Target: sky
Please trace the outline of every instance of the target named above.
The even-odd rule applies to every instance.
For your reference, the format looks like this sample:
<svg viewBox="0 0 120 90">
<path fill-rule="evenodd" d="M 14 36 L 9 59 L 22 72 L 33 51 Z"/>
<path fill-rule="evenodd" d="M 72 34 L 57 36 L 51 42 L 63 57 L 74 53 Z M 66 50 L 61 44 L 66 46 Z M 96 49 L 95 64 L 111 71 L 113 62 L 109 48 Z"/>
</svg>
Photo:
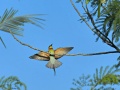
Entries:
<svg viewBox="0 0 120 90">
<path fill-rule="evenodd" d="M 54 49 L 61 47 L 74 47 L 74 49 L 69 52 L 69 54 L 84 53 L 91 53 L 109 51 L 115 50 L 114 49 L 108 46 L 100 40 L 96 42 L 95 43 L 96 37 L 84 23 L 80 23 L 79 21 L 79 17 L 72 6 L 69 0 L 36 0 L 2 0 L 0 6 L 1 10 L 0 12 L 0 16 L 2 16 L 5 9 L 10 9 L 11 7 L 18 11 L 19 12 L 15 15 L 17 16 L 29 14 L 45 14 L 47 15 L 42 15 L 38 17 L 46 20 L 41 23 L 44 23 L 43 28 L 44 26 L 44 30 L 36 26 L 29 24 L 25 24 L 24 28 L 23 37 L 17 36 L 16 37 L 23 42 L 40 49 L 40 50 L 47 51 L 49 45 L 52 44 Z M 70 90 L 71 87 L 76 87 L 71 83 L 73 83 L 73 79 L 78 79 L 81 75 L 85 74 L 86 75 L 95 73 L 96 68 L 100 68 L 102 66 L 112 65 L 117 63 L 117 57 L 120 55 L 118 54 L 101 55 L 97 56 L 65 56 L 59 59 L 63 64 L 58 68 L 56 70 L 56 76 L 54 76 L 54 74 L 53 70 L 46 67 L 47 62 L 30 59 L 29 56 L 39 52 L 28 47 L 24 46 L 19 43 L 8 33 L 7 33 L 0 31 L 0 35 L 4 41 L 7 47 L 8 48 L 4 48 L 4 47 L 0 41 L 0 49 L 1 47 L 0 54 L 1 58 L 0 62 L 0 76 L 6 76 L 4 77 L 12 76 L 16 76 L 23 82 L 27 85 L 27 89 L 30 90 Z M 79 10 L 82 11 L 81 7 L 78 6 L 81 4 L 75 4 L 77 5 Z"/>
</svg>

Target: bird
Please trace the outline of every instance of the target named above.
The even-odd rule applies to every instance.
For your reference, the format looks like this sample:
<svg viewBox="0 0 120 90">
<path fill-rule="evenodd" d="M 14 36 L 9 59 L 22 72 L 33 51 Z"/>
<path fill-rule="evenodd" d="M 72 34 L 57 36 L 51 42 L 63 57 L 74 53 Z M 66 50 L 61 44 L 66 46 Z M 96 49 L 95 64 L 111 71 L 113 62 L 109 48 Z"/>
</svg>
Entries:
<svg viewBox="0 0 120 90">
<path fill-rule="evenodd" d="M 55 50 L 54 50 L 52 45 L 53 44 L 49 45 L 48 50 L 48 52 L 40 51 L 40 52 L 29 57 L 31 59 L 33 59 L 43 61 L 48 61 L 47 65 L 46 63 L 46 67 L 47 67 L 54 70 L 54 75 L 56 75 L 56 73 L 55 69 L 61 66 L 62 64 L 63 63 L 57 60 L 65 55 L 75 47 L 62 47 L 58 48 Z"/>
</svg>

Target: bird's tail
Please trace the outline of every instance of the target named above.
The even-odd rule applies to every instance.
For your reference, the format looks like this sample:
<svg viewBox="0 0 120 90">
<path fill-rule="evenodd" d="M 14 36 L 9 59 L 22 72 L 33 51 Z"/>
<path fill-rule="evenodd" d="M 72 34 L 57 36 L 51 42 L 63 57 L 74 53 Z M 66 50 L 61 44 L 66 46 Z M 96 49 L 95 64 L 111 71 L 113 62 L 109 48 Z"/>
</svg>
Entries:
<svg viewBox="0 0 120 90">
<path fill-rule="evenodd" d="M 56 73 L 55 68 L 56 68 L 62 65 L 62 63 L 60 61 L 56 60 L 55 61 L 53 65 L 50 60 L 46 65 L 47 67 L 53 69 L 54 71 L 54 75 L 56 75 Z"/>
<path fill-rule="evenodd" d="M 56 60 L 55 61 L 53 65 L 50 60 L 46 65 L 46 67 L 53 69 L 58 67 L 62 65 L 62 63 L 60 61 Z"/>
<path fill-rule="evenodd" d="M 55 68 L 53 68 L 54 72 L 54 75 L 56 75 L 56 71 Z M 54 67 L 54 65 L 52 66 Z"/>
</svg>

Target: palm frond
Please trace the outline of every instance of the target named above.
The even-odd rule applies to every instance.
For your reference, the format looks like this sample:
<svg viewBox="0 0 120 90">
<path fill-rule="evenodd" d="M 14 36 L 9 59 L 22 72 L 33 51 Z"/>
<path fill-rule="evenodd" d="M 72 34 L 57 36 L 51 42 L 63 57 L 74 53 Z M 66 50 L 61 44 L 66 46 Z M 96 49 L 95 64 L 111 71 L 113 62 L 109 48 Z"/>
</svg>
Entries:
<svg viewBox="0 0 120 90">
<path fill-rule="evenodd" d="M 113 1 L 109 1 L 106 7 L 108 8 L 106 8 L 101 11 L 101 15 L 100 18 L 97 19 L 95 25 L 96 23 L 96 25 L 98 29 L 101 28 L 103 29 L 101 29 L 103 33 L 104 34 L 107 36 L 108 36 L 111 30 L 113 35 L 112 36 L 112 42 L 114 39 L 117 43 L 119 41 L 120 33 L 120 1 L 118 0 L 111 0 Z"/>
<path fill-rule="evenodd" d="M 4 42 L 0 36 L 0 40 L 6 49 L 6 46 Z"/>
<path fill-rule="evenodd" d="M 109 67 L 110 66 L 106 66 L 102 74 L 102 77 L 105 76 L 106 73 Z"/>
<path fill-rule="evenodd" d="M 99 78 L 101 79 L 102 78 L 103 66 L 101 66 L 99 74 Z"/>
<path fill-rule="evenodd" d="M 114 64 L 113 66 L 109 68 L 109 66 L 106 66 L 104 70 L 102 66 L 100 69 L 101 70 L 96 69 L 96 73 L 94 74 L 93 75 L 93 80 L 92 80 L 95 85 L 98 84 L 102 84 L 106 85 L 107 84 L 112 84 L 110 82 L 114 83 L 115 82 L 110 80 L 113 80 L 115 78 L 117 81 L 118 84 L 118 80 L 115 75 L 116 75 L 117 72 L 120 72 L 120 69 L 116 69 Z M 99 72 L 99 73 L 98 74 L 98 72 Z M 110 78 L 109 79 L 109 77 L 110 77 Z M 111 78 L 113 79 L 110 79 Z"/>
<path fill-rule="evenodd" d="M 111 74 L 116 74 L 114 73 L 120 72 L 120 69 L 117 69 L 113 71 L 112 70 Z"/>
<path fill-rule="evenodd" d="M 95 82 L 97 82 L 96 79 L 96 74 L 94 72 L 93 77 L 93 82 L 97 83 Z"/>
<path fill-rule="evenodd" d="M 24 26 L 25 23 L 30 23 L 34 25 L 39 26 L 40 28 L 44 28 L 39 24 L 43 24 L 39 21 L 43 21 L 45 20 L 37 17 L 38 16 L 43 15 L 41 14 L 35 14 L 29 15 L 17 16 L 15 17 L 16 12 L 17 14 L 17 10 L 13 10 L 13 9 L 8 10 L 6 9 L 3 15 L 2 17 L 1 15 L 0 22 L 0 30 L 6 32 L 10 33 L 10 30 L 13 34 L 20 35 L 21 37 L 23 30 L 24 30 L 22 26 Z"/>
<path fill-rule="evenodd" d="M 100 12 L 101 4 L 100 0 L 98 0 L 99 4 L 98 2 L 98 10 L 97 8 L 98 14 L 98 19 L 100 16 Z"/>
<path fill-rule="evenodd" d="M 111 74 L 111 73 L 115 67 L 115 65 L 114 65 L 111 67 L 110 68 L 107 73 L 107 74 Z"/>
<path fill-rule="evenodd" d="M 76 3 L 82 2 L 81 1 L 81 0 L 77 0 Z"/>
<path fill-rule="evenodd" d="M 13 88 L 17 88 L 15 89 L 20 90 L 20 89 L 23 85 L 24 89 L 24 90 L 28 90 L 27 89 L 26 85 L 22 82 L 15 76 L 9 76 L 8 78 L 2 77 L 0 80 L 0 89 L 5 90 L 13 90 Z"/>
<path fill-rule="evenodd" d="M 99 78 L 98 68 L 97 70 L 96 68 L 96 80 L 100 79 Z"/>
<path fill-rule="evenodd" d="M 73 90 L 82 90 L 81 87 L 82 87 L 86 86 L 84 87 L 89 86 L 92 88 L 89 90 L 109 90 L 109 88 L 105 87 L 100 87 L 102 86 L 109 85 L 107 84 L 114 85 L 112 84 L 119 85 L 120 83 L 120 77 L 119 73 L 118 75 L 115 73 L 120 72 L 120 69 L 116 69 L 114 64 L 113 67 L 112 65 L 109 69 L 109 66 L 106 66 L 104 70 L 102 65 L 102 67 L 100 67 L 99 71 L 97 68 L 96 70 L 95 74 L 94 72 L 92 79 L 89 75 L 88 77 L 83 76 L 78 80 L 80 81 L 74 80 L 74 85 L 78 87 L 75 89 L 70 89 Z"/>
</svg>

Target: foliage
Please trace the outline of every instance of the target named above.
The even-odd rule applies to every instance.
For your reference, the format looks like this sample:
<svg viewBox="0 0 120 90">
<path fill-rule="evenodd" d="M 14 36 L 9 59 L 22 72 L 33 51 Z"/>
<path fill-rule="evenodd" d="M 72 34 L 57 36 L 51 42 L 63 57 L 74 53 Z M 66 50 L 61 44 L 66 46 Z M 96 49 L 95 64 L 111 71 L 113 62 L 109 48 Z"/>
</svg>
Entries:
<svg viewBox="0 0 120 90">
<path fill-rule="evenodd" d="M 4 42 L 0 36 L 0 40 L 6 49 L 6 46 Z"/>
<path fill-rule="evenodd" d="M 40 20 L 44 21 L 44 19 L 37 18 L 36 16 L 41 15 L 39 14 L 27 15 L 19 16 L 15 17 L 15 15 L 17 12 L 17 10 L 12 9 L 8 10 L 6 9 L 3 15 L 2 17 L 1 15 L 0 22 L 0 30 L 2 30 L 2 31 L 10 33 L 10 31 L 14 34 L 18 35 L 22 35 L 21 31 L 22 32 L 24 29 L 20 26 L 24 26 L 24 23 L 29 23 L 33 24 L 42 28 L 42 26 L 37 23 L 41 23 L 38 21 L 42 21 Z"/>
<path fill-rule="evenodd" d="M 96 20 L 96 24 L 98 28 L 102 30 L 102 31 L 107 37 L 109 35 L 111 30 L 112 30 L 112 42 L 114 39 L 117 43 L 119 41 L 120 33 L 120 1 L 119 0 L 115 0 L 111 2 L 108 2 L 108 3 L 106 7 L 107 8 L 104 8 L 101 12 L 101 17 Z"/>
<path fill-rule="evenodd" d="M 119 53 L 120 53 L 120 49 L 119 48 L 117 44 L 116 46 L 116 42 L 118 42 L 120 37 L 120 0 L 77 0 L 76 3 L 80 3 L 84 11 L 84 13 L 85 14 L 81 15 L 81 10 L 79 11 L 76 7 L 72 1 L 73 0 L 70 0 L 72 5 L 77 13 L 78 13 L 81 22 L 85 22 L 86 24 L 93 33 L 99 37 L 95 40 L 98 41 L 99 38 L 105 43 L 113 48 Z M 112 85 L 118 85 L 119 83 L 120 85 L 120 75 L 115 73 L 120 72 L 119 66 L 120 68 L 120 60 L 119 63 L 109 68 L 109 66 L 105 67 L 105 69 L 104 70 L 102 66 L 99 71 L 97 68 L 95 73 L 92 78 L 87 76 L 83 76 L 78 79 L 80 80 L 74 80 L 74 82 L 73 84 L 78 88 L 71 88 L 71 90 L 83 90 L 81 89 L 85 86 L 89 86 L 90 89 L 88 90 L 114 90 L 114 88 L 112 88 Z M 109 87 L 104 87 L 108 85 L 111 85 L 111 86 Z M 118 59 L 119 60 L 120 56 Z M 96 55 L 95 53 L 94 55 Z"/>
<path fill-rule="evenodd" d="M 91 78 L 89 74 L 88 76 L 83 75 L 78 79 L 80 80 L 75 80 L 74 78 L 73 82 L 74 80 L 73 84 L 78 88 L 71 88 L 71 90 L 83 90 L 81 89 L 87 86 L 87 87 L 91 89 L 88 90 L 103 90 L 112 89 L 112 87 L 106 87 L 106 85 L 113 85 L 118 84 L 116 85 L 120 84 L 120 75 L 115 74 L 118 72 L 120 72 L 120 69 L 116 69 L 114 64 L 113 66 L 109 68 L 109 66 L 106 66 L 103 70 L 103 67 L 100 68 L 100 70 L 96 69 L 96 73 L 92 75 L 94 76 L 92 77 Z"/>
<path fill-rule="evenodd" d="M 26 85 L 22 82 L 15 76 L 11 76 L 6 78 L 4 77 L 0 78 L 0 89 L 5 90 L 22 90 L 23 87 L 25 89 L 23 90 L 27 90 L 27 89 Z"/>
<path fill-rule="evenodd" d="M 85 22 L 85 19 L 87 22 L 92 21 L 90 22 L 92 25 L 92 31 L 98 36 L 97 41 L 99 37 L 100 38 L 104 41 L 102 42 L 104 42 L 113 47 L 120 52 L 119 48 L 118 48 L 114 45 L 114 41 L 117 42 L 119 41 L 120 33 L 120 1 L 118 0 L 77 0 L 76 3 L 81 3 L 83 8 L 85 12 L 83 13 L 85 13 L 80 20 Z M 86 76 L 83 75 L 83 76 L 78 79 L 80 80 L 74 80 L 73 84 L 78 87 L 76 89 L 72 88 L 70 89 L 73 90 L 80 90 L 85 86 L 90 86 L 88 87 L 92 90 L 114 90 L 114 88 L 110 87 L 105 87 L 105 85 L 111 84 L 109 85 L 119 84 L 120 82 L 120 75 L 116 74 L 116 73 L 120 71 L 118 68 L 120 65 L 117 65 L 117 70 L 114 64 L 113 66 L 109 68 L 109 66 L 105 67 L 105 69 L 104 70 L 102 66 L 100 69 L 101 70 L 96 69 L 96 73 L 92 76 L 94 77 L 90 77 L 90 75 Z M 17 10 L 12 9 L 8 10 L 6 9 L 3 15 L 3 16 L 0 17 L 0 30 L 8 33 L 17 35 L 21 36 L 24 34 L 22 34 L 24 29 L 22 27 L 25 23 L 29 23 L 33 24 L 42 28 L 42 26 L 38 24 L 43 24 L 39 21 L 44 21 L 44 19 L 37 18 L 36 16 L 38 16 L 42 14 L 26 15 L 14 17 L 17 12 Z M 24 83 L 23 83 L 16 77 L 15 77 L 12 76 L 5 79 L 3 76 L 0 80 L 0 88 L 4 90 L 10 90 L 15 89 L 20 90 L 21 86 L 23 86 L 25 90 L 26 90 L 26 87 Z M 4 46 L 5 47 L 6 47 L 3 40 L 2 41 L 2 37 L 0 37 L 0 40 Z M 112 37 L 110 40 L 108 37 L 112 32 Z M 92 10 L 91 11 L 87 8 L 92 6 Z M 84 5 L 83 3 L 84 1 Z M 100 86 L 101 85 L 103 86 Z"/>
<path fill-rule="evenodd" d="M 10 10 L 6 9 L 3 15 L 3 16 L 0 17 L 0 30 L 5 32 L 10 33 L 21 36 L 23 35 L 23 31 L 24 29 L 20 26 L 24 26 L 24 23 L 30 23 L 37 26 L 41 28 L 44 28 L 39 24 L 44 24 L 39 21 L 43 21 L 45 20 L 37 17 L 38 16 L 43 15 L 41 14 L 36 14 L 30 15 L 16 16 L 15 18 L 15 15 L 18 11 L 11 8 Z M 0 39 L 2 42 L 5 47 L 5 45 L 3 41 L 1 37 Z"/>
<path fill-rule="evenodd" d="M 25 30 L 21 27 L 24 26 L 25 23 L 30 23 L 37 26 L 41 28 L 44 28 L 39 24 L 44 24 L 40 22 L 45 20 L 37 17 L 38 16 L 43 15 L 41 14 L 33 14 L 29 15 L 17 16 L 15 18 L 15 15 L 18 11 L 11 8 L 10 10 L 6 9 L 3 15 L 3 16 L 0 17 L 0 30 L 11 34 L 14 35 L 22 36 L 23 34 L 23 30 Z M 5 90 L 27 90 L 27 89 L 26 85 L 22 82 L 15 76 L 11 76 L 7 78 L 4 77 L 0 78 L 0 89 Z M 6 49 L 6 46 L 1 36 L 0 39 L 0 40 Z"/>
<path fill-rule="evenodd" d="M 120 1 L 118 0 L 91 0 L 87 2 L 90 4 L 86 4 L 83 6 L 85 14 L 83 16 L 87 21 L 91 20 L 92 24 L 93 25 L 95 30 L 97 29 L 102 32 L 102 35 L 103 33 L 106 37 L 109 36 L 111 30 L 112 34 L 112 39 L 110 40 L 117 42 L 119 41 L 120 33 Z M 84 2 L 84 0 L 78 0 L 77 3 Z M 86 7 L 92 7 L 92 9 L 90 12 L 89 9 Z M 95 16 L 98 14 L 98 17 Z M 84 20 L 82 19 L 81 19 L 79 20 Z"/>
<path fill-rule="evenodd" d="M 11 34 L 14 35 L 22 36 L 23 34 L 23 30 L 25 30 L 21 27 L 24 26 L 25 23 L 30 23 L 37 26 L 41 28 L 44 28 L 39 24 L 44 24 L 40 22 L 45 20 L 37 17 L 38 16 L 43 15 L 41 14 L 33 14 L 29 15 L 17 16 L 15 18 L 15 15 L 18 11 L 11 8 L 10 10 L 6 9 L 3 15 L 3 16 L 0 17 L 0 30 Z M 5 90 L 23 90 L 21 89 L 27 90 L 27 89 L 26 85 L 22 82 L 16 77 L 15 76 L 11 76 L 7 78 L 4 77 L 0 78 L 0 89 Z M 1 36 L 0 39 L 0 40 L 6 49 L 6 46 Z"/>
</svg>

